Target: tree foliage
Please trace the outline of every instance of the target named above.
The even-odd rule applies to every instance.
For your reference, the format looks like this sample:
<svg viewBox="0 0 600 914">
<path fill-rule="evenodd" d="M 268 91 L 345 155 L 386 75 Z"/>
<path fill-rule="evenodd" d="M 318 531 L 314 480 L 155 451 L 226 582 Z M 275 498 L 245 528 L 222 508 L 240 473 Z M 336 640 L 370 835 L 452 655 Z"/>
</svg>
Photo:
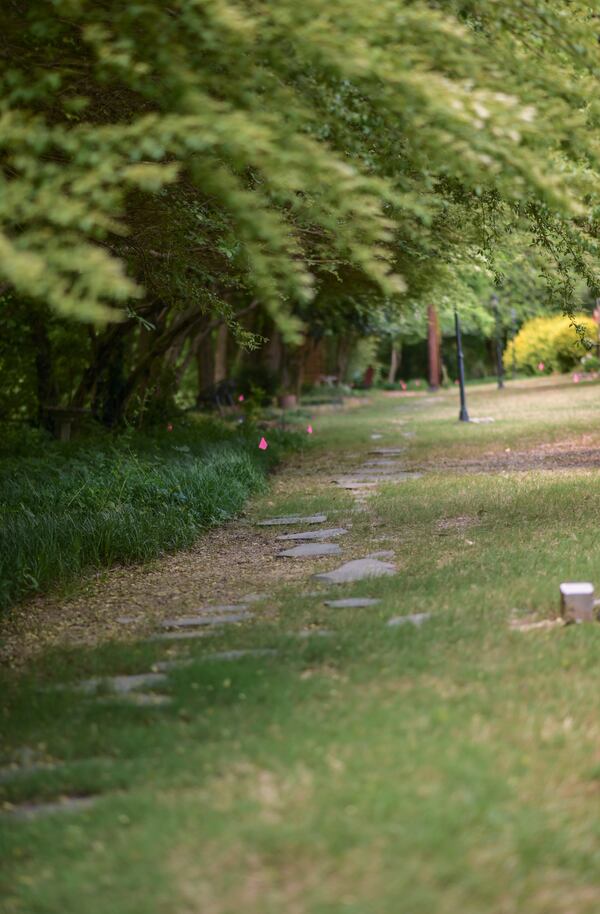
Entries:
<svg viewBox="0 0 600 914">
<path fill-rule="evenodd" d="M 435 296 L 454 300 L 471 287 L 463 278 L 481 263 L 493 274 L 502 258 L 533 246 L 552 299 L 569 311 L 578 275 L 592 290 L 598 286 L 598 22 L 589 3 L 578 0 L 461 0 L 379 0 L 303 0 L 176 0 L 168 4 L 150 0 L 5 0 L 0 45 L 0 277 L 6 320 L 16 321 L 35 362 L 37 398 L 94 404 L 96 415 L 117 418 L 150 391 L 172 383 L 223 321 L 243 347 L 257 346 L 277 328 L 290 343 L 304 335 L 361 326 L 395 310 L 397 320 Z M 67 384 L 61 377 L 54 325 L 75 318 L 97 326 L 77 331 L 87 365 Z M 18 376 L 15 361 L 2 354 L 3 363 Z"/>
</svg>

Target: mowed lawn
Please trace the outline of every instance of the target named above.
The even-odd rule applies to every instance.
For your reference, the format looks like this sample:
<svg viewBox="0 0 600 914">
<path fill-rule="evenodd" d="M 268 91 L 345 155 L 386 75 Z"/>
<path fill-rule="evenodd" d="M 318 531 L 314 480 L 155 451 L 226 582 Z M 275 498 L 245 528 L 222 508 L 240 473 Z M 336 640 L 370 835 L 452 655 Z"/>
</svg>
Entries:
<svg viewBox="0 0 600 914">
<path fill-rule="evenodd" d="M 377 549 L 394 550 L 398 575 L 337 588 L 335 596 L 375 596 L 381 604 L 363 609 L 325 608 L 309 575 L 337 561 L 308 562 L 304 585 L 285 585 L 267 596 L 279 614 L 181 647 L 192 663 L 169 673 L 170 706 L 128 707 L 107 695 L 103 702 L 54 686 L 101 673 L 140 673 L 168 655 L 161 643 L 121 644 L 47 654 L 24 673 L 3 675 L 3 764 L 33 758 L 39 770 L 1 775 L 3 883 L 0 910 L 11 914 L 479 914 L 596 914 L 600 909 L 600 624 L 517 632 L 510 620 L 556 617 L 561 580 L 593 580 L 600 590 L 600 385 L 559 378 L 470 389 L 469 411 L 494 423 L 459 425 L 456 390 L 413 397 L 375 396 L 370 406 L 316 420 L 311 451 L 294 460 L 287 491 L 284 469 L 274 490 L 250 504 L 251 517 L 323 508 L 335 525 L 352 524 L 343 548 L 352 558 Z M 380 488 L 361 511 L 329 482 L 332 469 L 357 467 L 371 448 L 406 446 L 406 464 L 424 476 Z M 13 806 L 62 796 L 97 796 L 90 808 L 27 820 L 15 817 Z M 273 656 L 206 662 L 210 651 L 244 647 L 275 648 Z M 431 612 L 424 625 L 386 626 L 391 615 Z M 333 636 L 296 638 L 297 632 L 310 626 L 326 628 Z"/>
</svg>

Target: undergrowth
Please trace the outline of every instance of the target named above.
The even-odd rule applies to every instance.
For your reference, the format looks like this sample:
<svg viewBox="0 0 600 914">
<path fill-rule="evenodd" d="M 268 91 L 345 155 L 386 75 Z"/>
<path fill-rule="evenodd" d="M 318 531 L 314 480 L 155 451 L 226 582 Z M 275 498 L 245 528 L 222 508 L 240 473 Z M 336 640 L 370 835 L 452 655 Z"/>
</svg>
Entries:
<svg viewBox="0 0 600 914">
<path fill-rule="evenodd" d="M 234 427 L 213 419 L 189 419 L 151 433 L 130 432 L 117 436 L 98 435 L 64 445 L 33 434 L 28 442 L 30 456 L 23 456 L 23 436 L 11 446 L 6 437 L 0 464 L 0 607 L 5 609 L 30 593 L 70 582 L 81 570 L 148 560 L 160 554 L 190 545 L 201 531 L 237 514 L 249 496 L 262 488 L 268 468 L 297 440 L 293 432 L 269 431 L 269 449 L 263 452 L 257 448 L 261 433 L 252 425 Z"/>
</svg>

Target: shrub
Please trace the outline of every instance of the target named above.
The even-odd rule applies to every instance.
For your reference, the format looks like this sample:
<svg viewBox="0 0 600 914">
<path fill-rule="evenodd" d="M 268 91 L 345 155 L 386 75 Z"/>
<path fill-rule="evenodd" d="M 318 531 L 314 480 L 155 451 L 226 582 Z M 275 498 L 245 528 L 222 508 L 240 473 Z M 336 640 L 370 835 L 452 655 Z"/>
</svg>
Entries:
<svg viewBox="0 0 600 914">
<path fill-rule="evenodd" d="M 586 350 L 569 318 L 563 315 L 545 317 L 537 317 L 525 323 L 513 341 L 508 344 L 504 354 L 504 365 L 510 367 L 513 363 L 513 347 L 517 369 L 533 374 L 541 371 L 548 373 L 555 371 L 566 372 L 580 365 L 582 357 L 586 355 Z M 589 316 L 581 314 L 575 317 L 576 322 L 585 328 L 586 336 L 591 342 L 597 339 L 598 330 L 596 324 Z"/>
</svg>

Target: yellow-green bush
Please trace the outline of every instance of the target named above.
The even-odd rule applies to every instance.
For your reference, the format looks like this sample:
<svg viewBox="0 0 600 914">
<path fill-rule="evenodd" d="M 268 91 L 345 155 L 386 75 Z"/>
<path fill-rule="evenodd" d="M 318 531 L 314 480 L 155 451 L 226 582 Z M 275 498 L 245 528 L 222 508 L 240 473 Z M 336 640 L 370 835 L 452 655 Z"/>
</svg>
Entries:
<svg viewBox="0 0 600 914">
<path fill-rule="evenodd" d="M 540 370 L 538 366 L 543 362 L 545 372 L 557 371 L 566 372 L 580 365 L 580 361 L 587 352 L 569 318 L 562 315 L 543 317 L 536 317 L 525 323 L 513 341 L 507 345 L 504 355 L 504 363 L 506 367 L 513 364 L 513 346 L 515 355 L 515 362 L 518 370 L 534 373 Z M 595 343 L 599 330 L 591 317 L 580 314 L 575 317 L 576 323 L 585 327 L 586 337 Z"/>
</svg>

